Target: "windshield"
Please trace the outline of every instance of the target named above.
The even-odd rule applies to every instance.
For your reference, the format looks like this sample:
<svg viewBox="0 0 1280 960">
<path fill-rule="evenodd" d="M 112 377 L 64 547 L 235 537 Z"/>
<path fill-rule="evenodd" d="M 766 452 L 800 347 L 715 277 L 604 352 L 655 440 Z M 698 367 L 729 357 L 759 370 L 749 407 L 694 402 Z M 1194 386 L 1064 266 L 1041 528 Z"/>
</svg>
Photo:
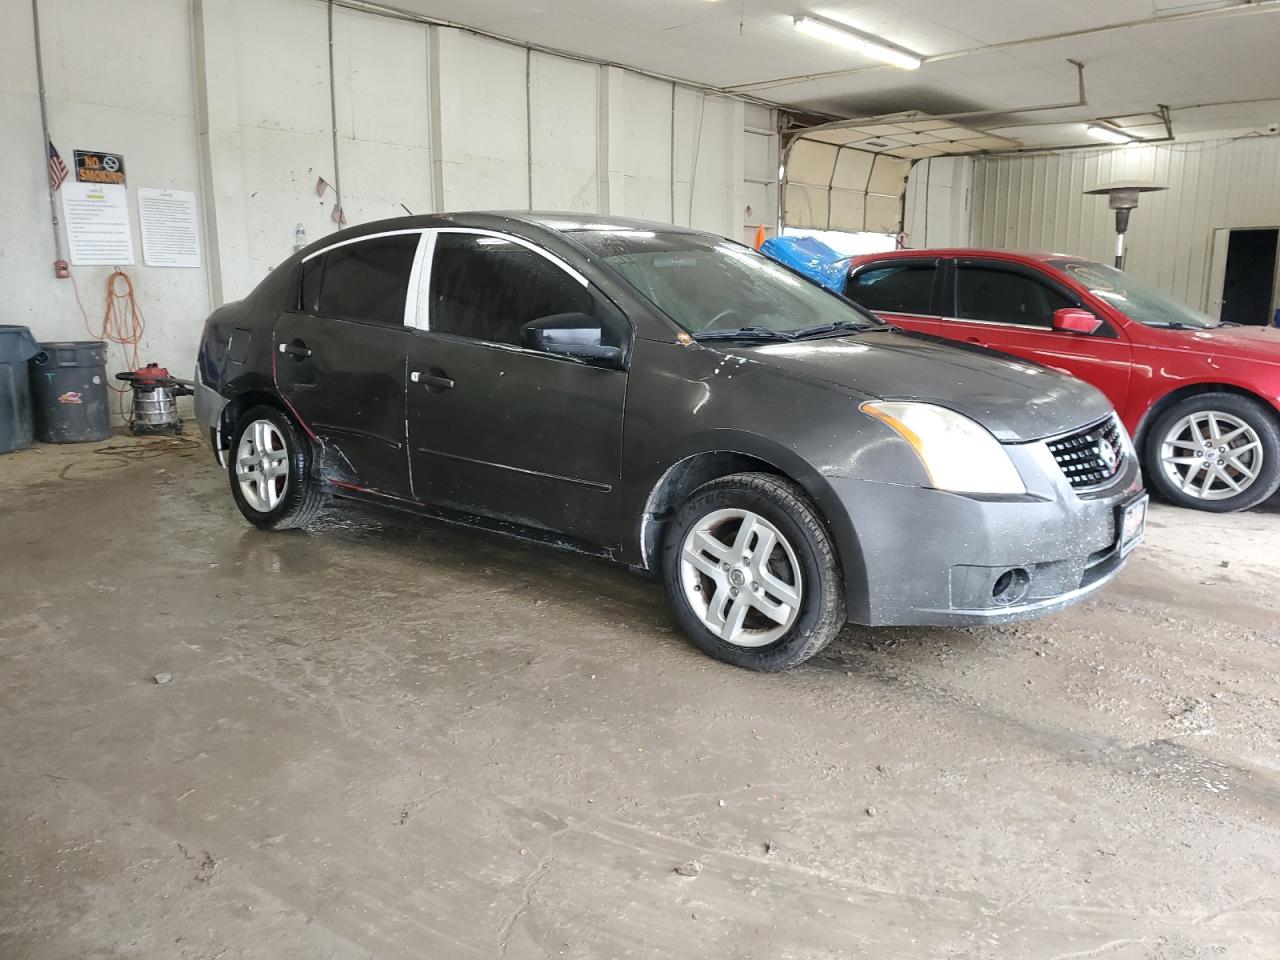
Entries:
<svg viewBox="0 0 1280 960">
<path fill-rule="evenodd" d="M 794 273 L 753 250 L 732 242 L 691 234 L 619 229 L 574 232 L 574 239 L 601 258 L 684 330 L 700 338 L 740 335 L 745 338 L 778 339 L 882 327 L 882 323 L 853 304 Z"/>
<path fill-rule="evenodd" d="M 1112 267 L 1094 262 L 1074 260 L 1054 260 L 1051 264 L 1086 287 L 1096 296 L 1111 304 L 1131 319 L 1148 326 L 1199 328 L 1211 328 L 1219 326 L 1218 321 L 1181 303 L 1130 275 Z"/>
</svg>

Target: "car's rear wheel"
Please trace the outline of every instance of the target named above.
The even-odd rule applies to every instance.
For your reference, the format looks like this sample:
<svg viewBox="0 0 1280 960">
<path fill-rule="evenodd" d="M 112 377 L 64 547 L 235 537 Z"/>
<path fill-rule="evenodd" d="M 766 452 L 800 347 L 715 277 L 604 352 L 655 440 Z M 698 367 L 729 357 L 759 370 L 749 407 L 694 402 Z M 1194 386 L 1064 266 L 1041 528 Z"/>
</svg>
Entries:
<svg viewBox="0 0 1280 960">
<path fill-rule="evenodd" d="M 267 405 L 258 405 L 244 414 L 234 430 L 228 468 L 232 494 L 241 512 L 249 522 L 262 529 L 281 530 L 303 527 L 317 515 L 324 503 L 324 487 L 315 474 L 311 444 L 283 411 Z"/>
<path fill-rule="evenodd" d="M 664 577 L 678 622 L 698 647 L 710 655 L 738 666 L 767 671 L 782 670 L 812 657 L 835 637 L 845 622 L 844 589 L 834 546 L 819 514 L 801 490 L 782 478 L 762 473 L 740 473 L 712 481 L 695 490 L 674 516 L 664 542 Z"/>
<path fill-rule="evenodd" d="M 1147 433 L 1145 457 L 1147 480 L 1161 495 L 1177 505 L 1214 512 L 1227 512 L 1247 509 L 1269 498 L 1280 485 L 1280 431 L 1274 415 L 1253 398 L 1222 392 L 1195 394 L 1175 403 L 1159 416 Z"/>
</svg>

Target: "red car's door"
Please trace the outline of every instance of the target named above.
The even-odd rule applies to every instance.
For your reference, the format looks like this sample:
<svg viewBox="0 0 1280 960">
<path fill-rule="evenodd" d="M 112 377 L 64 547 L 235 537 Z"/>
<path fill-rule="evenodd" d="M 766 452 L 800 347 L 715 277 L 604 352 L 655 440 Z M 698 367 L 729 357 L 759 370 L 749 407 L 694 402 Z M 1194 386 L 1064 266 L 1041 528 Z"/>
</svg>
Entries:
<svg viewBox="0 0 1280 960">
<path fill-rule="evenodd" d="M 942 310 L 939 261 L 936 257 L 897 258 L 861 263 L 852 270 L 846 282 L 845 296 L 893 324 L 926 333 L 937 334 Z"/>
<path fill-rule="evenodd" d="M 948 338 L 996 349 L 1047 365 L 1082 379 L 1100 389 L 1118 410 L 1123 410 L 1129 389 L 1132 353 L 1126 334 L 1104 320 L 1097 332 L 1088 335 L 1056 330 L 1052 326 L 1053 313 L 1060 308 L 1080 308 L 1096 312 L 1072 290 L 1036 269 L 1007 261 L 964 258 L 953 261 L 947 286 L 951 306 L 940 321 L 938 332 Z"/>
</svg>

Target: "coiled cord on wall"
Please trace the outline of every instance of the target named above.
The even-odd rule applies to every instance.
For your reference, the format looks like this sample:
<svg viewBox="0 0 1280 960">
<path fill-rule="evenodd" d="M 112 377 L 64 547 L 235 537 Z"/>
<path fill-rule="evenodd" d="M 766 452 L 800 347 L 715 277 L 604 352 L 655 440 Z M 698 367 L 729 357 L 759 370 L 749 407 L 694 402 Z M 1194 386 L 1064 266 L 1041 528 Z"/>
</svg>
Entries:
<svg viewBox="0 0 1280 960">
<path fill-rule="evenodd" d="M 145 328 L 145 320 L 137 301 L 131 278 L 123 270 L 117 269 L 107 277 L 105 306 L 101 335 L 101 339 L 118 344 L 123 348 L 129 371 L 140 368 L 139 347 Z M 122 281 L 123 291 L 117 288 Z"/>
<path fill-rule="evenodd" d="M 126 369 L 133 370 L 140 369 L 139 349 L 145 330 L 145 318 L 137 300 L 132 280 L 124 270 L 116 269 L 107 278 L 104 310 L 101 329 L 95 330 L 90 324 L 73 272 L 71 277 L 77 303 L 82 314 L 86 330 L 92 339 L 117 344 L 123 350 Z M 120 417 L 129 420 L 129 413 L 125 398 L 131 394 L 130 386 L 118 387 L 108 378 L 107 385 L 117 395 Z"/>
</svg>

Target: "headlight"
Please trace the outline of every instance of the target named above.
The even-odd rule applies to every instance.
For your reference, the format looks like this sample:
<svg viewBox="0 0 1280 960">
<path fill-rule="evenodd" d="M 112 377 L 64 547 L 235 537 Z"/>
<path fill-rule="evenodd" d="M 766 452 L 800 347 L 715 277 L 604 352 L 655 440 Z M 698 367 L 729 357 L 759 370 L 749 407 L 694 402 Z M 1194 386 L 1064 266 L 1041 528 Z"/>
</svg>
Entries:
<svg viewBox="0 0 1280 960">
<path fill-rule="evenodd" d="M 1026 490 L 1019 473 L 1004 449 L 991 433 L 974 421 L 949 409 L 928 403 L 897 401 L 865 402 L 860 409 L 891 427 L 910 444 L 921 461 L 935 488 L 952 492 L 992 494 L 1024 494 Z"/>
</svg>

